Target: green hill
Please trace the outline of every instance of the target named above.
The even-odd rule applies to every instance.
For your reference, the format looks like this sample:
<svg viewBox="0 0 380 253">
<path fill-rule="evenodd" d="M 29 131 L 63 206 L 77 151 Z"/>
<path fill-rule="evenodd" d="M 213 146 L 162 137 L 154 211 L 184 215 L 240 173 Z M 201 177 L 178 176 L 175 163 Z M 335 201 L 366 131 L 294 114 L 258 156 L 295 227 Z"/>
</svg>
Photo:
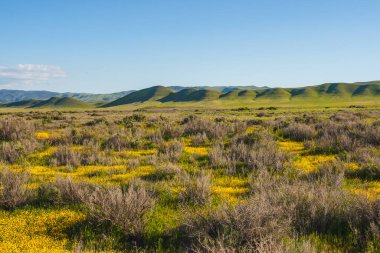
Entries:
<svg viewBox="0 0 380 253">
<path fill-rule="evenodd" d="M 254 90 L 234 90 L 225 93 L 220 96 L 220 99 L 225 100 L 246 99 L 248 99 L 252 100 L 256 98 L 257 92 Z"/>
<path fill-rule="evenodd" d="M 136 91 L 129 94 L 112 102 L 106 104 L 100 107 L 108 107 L 122 105 L 126 104 L 139 103 L 150 101 L 156 101 L 162 98 L 167 96 L 173 92 L 172 90 L 166 87 L 160 86 L 156 86 L 152 87 Z"/>
<path fill-rule="evenodd" d="M 66 97 L 62 98 L 58 97 L 52 97 L 52 98 L 38 102 L 33 105 L 28 107 L 29 108 L 89 108 L 94 107 L 92 104 L 73 98 Z"/>
<path fill-rule="evenodd" d="M 379 83 L 365 84 L 358 86 L 355 90 L 352 95 L 355 97 L 358 96 L 379 96 L 380 94 L 380 81 Z"/>
<path fill-rule="evenodd" d="M 259 92 L 258 91 L 257 98 L 257 99 L 262 100 L 281 100 L 290 99 L 291 95 L 291 91 L 290 93 L 287 89 L 281 88 L 269 88 L 271 89 L 266 89 Z"/>
<path fill-rule="evenodd" d="M 175 93 L 172 93 L 165 97 L 159 100 L 161 102 L 184 102 L 195 101 L 197 102 L 210 100 L 214 100 L 218 99 L 221 94 L 220 92 L 213 90 L 199 90 L 192 88 L 188 89 L 184 89 L 179 91 Z"/>
<path fill-rule="evenodd" d="M 294 99 L 314 99 L 319 97 L 319 95 L 315 88 L 311 87 L 305 87 L 301 88 L 297 88 L 291 89 L 290 94 L 291 92 L 291 98 Z"/>
</svg>

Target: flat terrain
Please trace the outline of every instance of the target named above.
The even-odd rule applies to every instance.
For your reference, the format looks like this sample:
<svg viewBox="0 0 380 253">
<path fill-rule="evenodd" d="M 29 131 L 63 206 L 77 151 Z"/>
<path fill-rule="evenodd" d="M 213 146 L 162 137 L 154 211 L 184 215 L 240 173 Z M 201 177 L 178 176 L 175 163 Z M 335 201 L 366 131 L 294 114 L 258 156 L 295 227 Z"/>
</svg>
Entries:
<svg viewBox="0 0 380 253">
<path fill-rule="evenodd" d="M 378 101 L 361 99 L 356 102 L 351 100 L 325 103 L 280 102 L 268 104 L 264 101 L 245 105 L 218 101 L 193 103 L 193 108 L 177 103 L 174 110 L 170 103 L 151 102 L 98 109 L 72 109 L 62 108 L 56 112 L 48 108 L 36 109 L 0 108 L 0 159 L 1 163 L 0 190 L 0 252 L 122 252 L 126 251 L 193 252 L 380 252 L 380 113 Z M 159 99 L 168 94 L 166 90 L 160 92 Z"/>
</svg>

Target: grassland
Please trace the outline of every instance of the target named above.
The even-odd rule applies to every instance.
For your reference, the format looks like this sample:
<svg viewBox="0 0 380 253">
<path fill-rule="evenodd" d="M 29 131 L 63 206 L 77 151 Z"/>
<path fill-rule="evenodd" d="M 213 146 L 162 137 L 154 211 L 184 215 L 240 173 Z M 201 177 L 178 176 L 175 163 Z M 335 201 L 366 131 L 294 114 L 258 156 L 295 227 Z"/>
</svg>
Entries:
<svg viewBox="0 0 380 253">
<path fill-rule="evenodd" d="M 282 101 L 269 105 L 263 101 L 244 107 L 218 102 L 200 102 L 192 108 L 176 103 L 176 109 L 170 108 L 171 102 L 164 103 L 153 101 L 144 104 L 98 109 L 76 109 L 52 111 L 48 108 L 36 109 L 2 108 L 0 118 L 0 158 L 1 162 L 0 189 L 0 252 L 9 252 L 185 252 L 380 252 L 380 114 L 378 102 L 361 100 L 356 103 L 350 99 L 333 103 L 307 104 L 301 107 L 302 102 L 291 104 Z M 280 90 L 270 94 L 276 97 L 286 95 Z M 246 96 L 233 91 L 230 96 Z M 209 109 L 201 108 L 207 104 Z"/>
</svg>

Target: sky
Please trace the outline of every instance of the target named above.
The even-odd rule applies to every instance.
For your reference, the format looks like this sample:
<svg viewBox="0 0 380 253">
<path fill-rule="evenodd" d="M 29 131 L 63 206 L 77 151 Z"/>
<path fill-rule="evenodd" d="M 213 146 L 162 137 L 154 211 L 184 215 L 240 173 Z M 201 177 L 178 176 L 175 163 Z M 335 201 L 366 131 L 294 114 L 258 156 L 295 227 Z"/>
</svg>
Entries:
<svg viewBox="0 0 380 253">
<path fill-rule="evenodd" d="M 178 85 L 187 86 L 210 85 L 249 85 L 277 87 L 296 87 L 331 82 L 349 82 L 380 80 L 380 1 L 374 0 L 183 0 L 0 0 L 0 89 L 15 89 L 105 93 L 145 88 L 156 85 Z"/>
</svg>

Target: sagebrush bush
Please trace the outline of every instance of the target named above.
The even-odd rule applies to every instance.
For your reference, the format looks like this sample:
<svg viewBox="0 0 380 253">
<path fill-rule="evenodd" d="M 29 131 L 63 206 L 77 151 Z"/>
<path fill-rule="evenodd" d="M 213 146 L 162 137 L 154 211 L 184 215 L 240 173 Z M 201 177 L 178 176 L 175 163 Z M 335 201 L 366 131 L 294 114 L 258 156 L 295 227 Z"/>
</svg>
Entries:
<svg viewBox="0 0 380 253">
<path fill-rule="evenodd" d="M 305 124 L 299 123 L 292 123 L 287 127 L 282 129 L 282 133 L 285 138 L 288 138 L 292 140 L 299 141 L 303 141 L 312 139 L 317 135 L 317 131 L 311 126 Z"/>
<path fill-rule="evenodd" d="M 178 174 L 178 180 L 180 184 L 184 189 L 179 193 L 179 197 L 182 201 L 191 203 L 197 205 L 204 205 L 209 203 L 211 195 L 211 176 L 205 173 L 201 173 L 198 175 L 192 175 L 183 171 L 182 173 Z"/>
<path fill-rule="evenodd" d="M 13 172 L 8 169 L 4 169 L 0 174 L 0 206 L 8 210 L 13 210 L 17 207 L 27 202 L 31 195 L 31 191 L 26 187 L 30 177 L 30 174 L 26 172 Z"/>
<path fill-rule="evenodd" d="M 56 166 L 64 166 L 77 167 L 82 164 L 81 163 L 81 159 L 80 154 L 77 150 L 74 150 L 68 146 L 60 146 L 53 154 L 50 159 L 50 164 Z"/>
<path fill-rule="evenodd" d="M 49 189 L 44 189 L 48 192 L 58 192 L 52 197 L 56 197 L 52 201 L 56 203 L 67 204 L 80 204 L 86 201 L 89 196 L 93 190 L 93 186 L 79 182 L 75 183 L 69 176 L 68 178 L 57 178 L 55 182 L 49 185 Z"/>
<path fill-rule="evenodd" d="M 250 199 L 235 206 L 222 206 L 208 213 L 201 213 L 196 215 L 190 214 L 185 224 L 184 228 L 193 246 L 200 252 L 212 252 L 217 249 L 229 252 L 282 252 L 278 249 L 287 249 L 283 243 L 285 238 L 296 238 L 311 234 L 343 236 L 354 236 L 355 242 L 351 245 L 347 245 L 348 249 L 356 251 L 365 248 L 368 241 L 376 241 L 379 236 L 380 220 L 379 216 L 380 206 L 378 201 L 372 202 L 344 191 L 342 187 L 339 174 L 322 174 L 309 180 L 289 180 L 272 176 L 266 172 L 262 172 L 252 179 L 253 194 Z M 287 252 L 295 252 L 295 248 Z"/>
<path fill-rule="evenodd" d="M 175 140 L 174 141 L 166 143 L 161 144 L 158 149 L 158 153 L 159 157 L 163 160 L 167 160 L 171 162 L 177 162 L 180 158 L 182 154 L 183 149 L 183 145 L 184 146 L 182 142 Z"/>
<path fill-rule="evenodd" d="M 31 123 L 23 120 L 9 119 L 1 119 L 0 122 L 0 141 L 19 141 L 21 140 L 33 138 L 35 129 L 34 125 Z"/>
<path fill-rule="evenodd" d="M 132 182 L 126 190 L 112 187 L 104 188 L 100 187 L 96 187 L 86 199 L 84 204 L 90 209 L 90 215 L 95 218 L 99 222 L 108 222 L 115 226 L 120 227 L 127 236 L 141 236 L 146 223 L 145 215 L 154 207 L 154 201 L 146 189 L 140 184 L 136 182 Z"/>
</svg>

